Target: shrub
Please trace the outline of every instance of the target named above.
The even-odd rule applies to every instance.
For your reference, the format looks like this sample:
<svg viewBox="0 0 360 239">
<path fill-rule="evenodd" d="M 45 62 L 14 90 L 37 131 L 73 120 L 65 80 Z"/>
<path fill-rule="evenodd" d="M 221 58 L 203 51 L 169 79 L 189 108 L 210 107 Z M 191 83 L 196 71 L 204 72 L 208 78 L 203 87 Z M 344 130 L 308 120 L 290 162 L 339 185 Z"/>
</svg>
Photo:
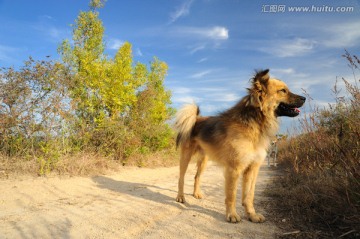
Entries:
<svg viewBox="0 0 360 239">
<path fill-rule="evenodd" d="M 168 68 L 166 63 L 155 58 L 148 65 L 133 62 L 132 47 L 127 41 L 118 50 L 112 59 L 105 54 L 105 44 L 103 40 L 104 28 L 97 9 L 104 6 L 104 1 L 97 0 L 90 3 L 90 10 L 86 12 L 81 11 L 73 26 L 73 41 L 64 40 L 58 50 L 62 59 L 59 63 L 50 60 L 42 61 L 35 61 L 31 58 L 25 62 L 25 66 L 17 70 L 13 68 L 4 68 L 0 70 L 0 159 L 27 159 L 32 158 L 38 164 L 38 174 L 43 175 L 55 170 L 61 159 L 66 158 L 86 152 L 91 156 L 111 158 L 128 165 L 132 155 L 145 155 L 169 148 L 173 145 L 173 133 L 167 123 L 174 114 L 174 110 L 171 106 L 171 92 L 165 89 L 164 83 Z M 139 166 L 147 163 L 139 160 Z"/>
<path fill-rule="evenodd" d="M 320 109 L 312 107 L 313 111 L 309 116 L 301 120 L 301 134 L 283 141 L 279 147 L 279 159 L 288 172 L 280 181 L 277 190 L 270 193 L 279 198 L 282 207 L 288 211 L 287 215 L 292 215 L 292 219 L 297 227 L 304 225 L 302 229 L 315 231 L 322 230 L 315 233 L 318 237 L 333 237 L 337 236 L 352 237 L 360 236 L 360 125 L 360 90 L 357 75 L 360 65 L 359 59 L 346 52 L 344 56 L 348 61 L 354 75 L 355 83 L 343 79 L 347 95 L 343 96 L 339 94 L 338 84 L 336 83 L 333 90 L 336 96 L 336 103 L 325 109 Z"/>
</svg>

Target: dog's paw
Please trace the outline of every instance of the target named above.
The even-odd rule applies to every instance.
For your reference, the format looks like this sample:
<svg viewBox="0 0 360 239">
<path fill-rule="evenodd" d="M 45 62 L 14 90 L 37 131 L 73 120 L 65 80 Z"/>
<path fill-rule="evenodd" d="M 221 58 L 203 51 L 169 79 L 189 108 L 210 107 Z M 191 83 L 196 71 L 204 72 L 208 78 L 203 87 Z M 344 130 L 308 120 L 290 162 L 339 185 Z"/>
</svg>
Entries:
<svg viewBox="0 0 360 239">
<path fill-rule="evenodd" d="M 265 221 L 265 217 L 261 214 L 255 213 L 254 214 L 250 214 L 249 216 L 249 220 L 256 223 L 261 223 Z"/>
<path fill-rule="evenodd" d="M 196 199 L 202 199 L 203 198 L 203 194 L 200 192 L 194 192 L 193 195 Z"/>
<path fill-rule="evenodd" d="M 241 217 L 235 212 L 236 213 L 228 213 L 226 217 L 228 222 L 233 223 L 237 223 L 241 221 Z"/>
<path fill-rule="evenodd" d="M 183 195 L 178 195 L 176 199 L 177 202 L 183 203 L 187 202 L 185 200 L 185 196 Z"/>
</svg>

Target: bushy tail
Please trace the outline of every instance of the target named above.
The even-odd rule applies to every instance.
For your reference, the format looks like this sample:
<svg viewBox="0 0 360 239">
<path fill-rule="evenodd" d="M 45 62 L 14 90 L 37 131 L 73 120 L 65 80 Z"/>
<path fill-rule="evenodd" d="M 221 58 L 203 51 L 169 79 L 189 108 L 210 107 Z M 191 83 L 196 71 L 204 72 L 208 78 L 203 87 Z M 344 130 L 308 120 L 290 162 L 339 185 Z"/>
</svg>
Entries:
<svg viewBox="0 0 360 239">
<path fill-rule="evenodd" d="M 196 122 L 197 117 L 199 114 L 199 108 L 197 105 L 193 104 L 188 104 L 184 106 L 177 112 L 176 116 L 175 129 L 176 129 L 178 133 L 177 137 L 176 144 L 177 147 L 190 139 L 192 130 Z"/>
</svg>

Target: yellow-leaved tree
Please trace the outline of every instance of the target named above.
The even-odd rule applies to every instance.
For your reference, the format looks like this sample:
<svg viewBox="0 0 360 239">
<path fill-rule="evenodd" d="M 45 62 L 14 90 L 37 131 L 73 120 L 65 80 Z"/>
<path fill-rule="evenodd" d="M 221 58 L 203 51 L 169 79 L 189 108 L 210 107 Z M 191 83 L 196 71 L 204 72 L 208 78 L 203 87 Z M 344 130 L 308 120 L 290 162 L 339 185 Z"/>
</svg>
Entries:
<svg viewBox="0 0 360 239">
<path fill-rule="evenodd" d="M 64 40 L 58 49 L 64 63 L 70 70 L 72 75 L 67 82 L 70 98 L 77 120 L 74 124 L 75 132 L 77 132 L 77 140 L 81 147 L 95 147 L 95 150 L 110 154 L 119 159 L 123 159 L 135 152 L 146 152 L 160 149 L 169 146 L 172 134 L 167 122 L 175 111 L 170 107 L 171 101 L 171 92 L 166 90 L 163 84 L 167 73 L 167 64 L 155 58 L 148 68 L 145 64 L 133 62 L 132 45 L 126 41 L 118 50 L 114 58 L 108 57 L 104 52 L 105 46 L 103 38 L 104 34 L 103 24 L 99 17 L 98 9 L 104 6 L 104 1 L 98 0 L 92 0 L 90 4 L 90 10 L 79 14 L 73 26 L 73 44 L 68 40 Z"/>
</svg>

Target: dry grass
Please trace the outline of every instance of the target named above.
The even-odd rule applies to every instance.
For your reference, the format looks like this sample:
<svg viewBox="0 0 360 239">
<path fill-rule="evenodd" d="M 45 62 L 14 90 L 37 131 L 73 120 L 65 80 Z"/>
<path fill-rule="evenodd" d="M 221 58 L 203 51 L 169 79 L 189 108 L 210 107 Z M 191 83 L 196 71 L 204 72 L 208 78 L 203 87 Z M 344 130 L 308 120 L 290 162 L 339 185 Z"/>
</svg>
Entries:
<svg viewBox="0 0 360 239">
<path fill-rule="evenodd" d="M 272 187 L 267 189 L 267 195 L 274 199 L 271 204 L 268 210 L 273 210 L 274 218 L 278 225 L 286 231 L 300 231 L 299 233 L 281 236 L 281 238 L 336 238 L 347 232 L 352 231 L 346 238 L 355 238 L 359 236 L 359 205 L 354 204 L 349 197 L 349 193 L 344 188 L 344 181 L 338 179 L 332 175 L 317 174 L 315 173 L 310 175 L 296 174 L 292 171 L 287 171 L 285 174 L 279 177 Z"/>
<path fill-rule="evenodd" d="M 99 155 L 86 153 L 79 153 L 77 154 L 63 157 L 57 162 L 53 172 L 60 175 L 81 176 L 90 176 L 94 175 L 103 174 L 109 171 L 114 171 L 119 169 L 120 165 L 113 160 Z"/>
<path fill-rule="evenodd" d="M 179 153 L 173 148 L 168 148 L 170 149 L 166 149 L 151 153 L 147 154 L 140 154 L 142 153 L 135 154 L 129 157 L 126 164 L 127 165 L 131 166 L 144 167 L 152 168 L 157 167 L 167 167 L 174 166 L 179 164 Z"/>
<path fill-rule="evenodd" d="M 146 167 L 164 167 L 173 166 L 178 164 L 178 153 L 173 149 L 168 149 L 153 153 L 132 155 L 126 162 L 114 160 L 110 157 L 105 157 L 98 154 L 81 152 L 75 154 L 62 156 L 52 166 L 52 170 L 40 174 L 41 163 L 39 159 L 35 158 L 30 159 L 9 157 L 0 156 L 0 179 L 16 178 L 23 177 L 34 177 L 46 175 L 47 176 L 56 175 L 65 176 L 89 176 L 105 174 L 111 172 L 118 171 L 125 166 Z"/>
<path fill-rule="evenodd" d="M 273 186 L 268 189 L 268 194 L 274 198 L 275 214 L 289 222 L 287 230 L 300 231 L 296 233 L 282 235 L 287 238 L 360 238 L 360 100 L 360 90 L 358 86 L 359 82 L 355 73 L 359 70 L 360 62 L 356 56 L 352 56 L 346 52 L 345 56 L 354 73 L 355 82 L 351 83 L 344 79 L 346 94 L 341 96 L 336 84 L 333 90 L 336 96 L 336 104 L 332 105 L 325 109 L 312 108 L 313 113 L 301 121 L 300 134 L 295 137 L 291 137 L 281 142 L 279 146 L 279 158 L 281 167 L 285 172 Z"/>
<path fill-rule="evenodd" d="M 26 175 L 36 176 L 38 171 L 38 167 L 36 161 L 32 159 L 23 159 L 19 160 L 12 157 L 11 158 L 3 156 L 0 155 L 0 179 L 4 179 L 16 177 Z"/>
<path fill-rule="evenodd" d="M 22 158 L 18 158 L 10 157 L 12 158 L 0 157 L 0 178 L 13 178 L 31 176 L 33 177 L 47 175 L 47 176 L 56 174 L 57 175 L 81 176 L 85 176 L 98 174 L 102 174 L 109 170 L 116 170 L 119 168 L 119 164 L 117 164 L 112 160 L 92 154 L 78 153 L 79 154 L 70 155 L 62 157 L 52 166 L 53 168 L 51 172 L 50 171 L 42 174 L 40 174 L 41 162 L 36 158 L 26 159 Z"/>
</svg>

